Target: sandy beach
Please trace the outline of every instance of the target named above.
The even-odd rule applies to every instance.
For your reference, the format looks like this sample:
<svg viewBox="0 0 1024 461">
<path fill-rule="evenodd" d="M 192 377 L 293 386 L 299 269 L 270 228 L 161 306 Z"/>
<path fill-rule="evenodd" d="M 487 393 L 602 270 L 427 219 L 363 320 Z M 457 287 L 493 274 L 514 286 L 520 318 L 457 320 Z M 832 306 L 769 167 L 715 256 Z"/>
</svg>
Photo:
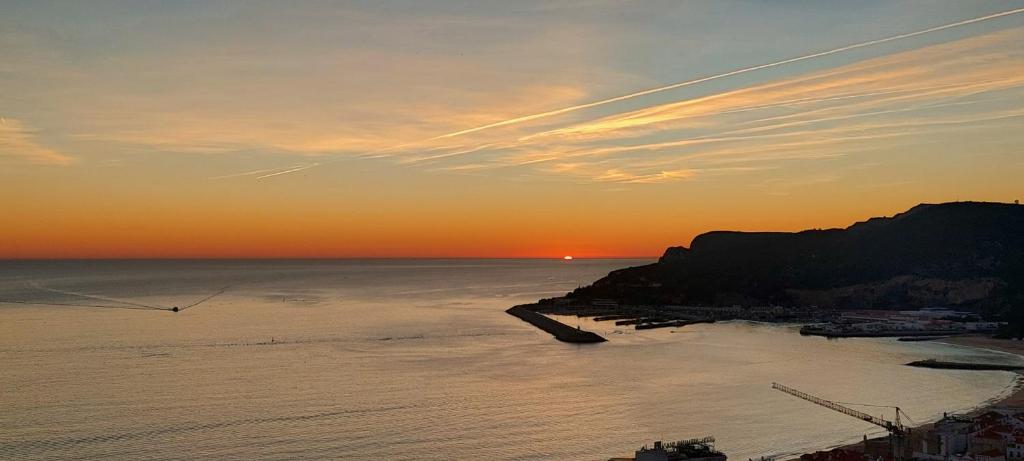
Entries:
<svg viewBox="0 0 1024 461">
<path fill-rule="evenodd" d="M 940 342 L 951 344 L 985 349 L 1015 354 L 1024 357 L 1024 341 L 1001 339 L 978 335 L 968 335 L 966 336 L 959 336 L 942 339 Z M 1012 393 L 1004 398 L 977 410 L 973 413 L 980 413 L 985 411 L 989 408 L 997 406 L 1024 406 L 1024 383 L 1018 381 L 1018 385 Z"/>
<path fill-rule="evenodd" d="M 944 343 L 1010 353 L 1024 357 L 1024 341 L 998 339 L 983 335 L 966 335 L 946 338 L 937 341 Z M 1013 391 L 1001 399 L 995 400 L 970 412 L 967 416 L 976 416 L 996 407 L 1024 407 L 1024 380 L 1019 380 Z M 859 442 L 852 444 L 834 448 L 858 451 L 863 451 L 864 447 L 863 442 Z M 913 433 L 922 433 L 932 428 L 932 422 L 911 428 Z"/>
</svg>

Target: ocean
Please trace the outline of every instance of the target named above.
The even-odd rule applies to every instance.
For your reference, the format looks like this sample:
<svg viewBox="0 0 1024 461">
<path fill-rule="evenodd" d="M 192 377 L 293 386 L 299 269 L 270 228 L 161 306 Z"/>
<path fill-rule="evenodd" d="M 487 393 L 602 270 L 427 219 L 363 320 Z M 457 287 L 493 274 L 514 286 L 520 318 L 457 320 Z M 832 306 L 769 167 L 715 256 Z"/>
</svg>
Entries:
<svg viewBox="0 0 1024 461">
<path fill-rule="evenodd" d="M 976 407 L 1010 392 L 1017 383 L 1014 373 L 920 369 L 903 366 L 908 361 L 929 358 L 1020 364 L 1018 356 L 929 342 L 898 342 L 893 339 L 828 339 L 800 336 L 795 325 L 731 322 L 642 331 L 584 319 L 562 319 L 605 335 L 610 342 L 594 345 L 567 345 L 503 312 L 510 306 L 561 294 L 615 269 L 652 262 L 647 260 L 573 260 L 120 261 L 0 261 L 0 356 L 0 459 L 104 459 L 601 460 L 624 455 L 651 441 L 713 436 L 732 460 L 793 454 L 856 441 L 881 429 L 770 389 L 775 381 L 891 419 L 894 410 L 858 404 L 898 405 L 918 423 Z M 176 313 L 167 309 L 200 303 Z"/>
</svg>

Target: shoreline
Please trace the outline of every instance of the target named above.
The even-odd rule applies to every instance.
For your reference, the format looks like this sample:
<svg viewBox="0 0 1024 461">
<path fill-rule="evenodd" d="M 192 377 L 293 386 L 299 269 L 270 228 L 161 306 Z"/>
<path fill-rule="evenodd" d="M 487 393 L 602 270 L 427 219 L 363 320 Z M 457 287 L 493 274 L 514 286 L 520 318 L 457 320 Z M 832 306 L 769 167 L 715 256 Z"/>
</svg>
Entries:
<svg viewBox="0 0 1024 461">
<path fill-rule="evenodd" d="M 1024 341 L 1004 339 L 998 339 L 985 335 L 959 335 L 934 341 L 952 345 L 1014 355 L 1024 361 Z M 1008 406 L 1024 407 L 1024 371 L 1009 371 L 1016 375 L 1015 382 L 1008 393 L 998 395 L 984 401 L 976 407 L 964 413 L 965 416 L 974 417 L 995 408 Z M 829 451 L 839 449 L 864 452 L 864 441 L 859 441 L 854 443 L 836 446 L 824 449 L 819 451 Z M 914 432 L 930 430 L 933 423 L 929 422 L 909 428 Z M 793 459 L 799 461 L 799 456 Z M 878 440 L 878 438 L 867 440 Z"/>
<path fill-rule="evenodd" d="M 931 341 L 952 346 L 968 348 L 1015 356 L 1024 364 L 1024 340 L 996 339 L 987 334 L 977 333 L 970 333 L 930 339 Z M 1003 388 L 999 393 L 978 403 L 975 407 L 964 410 L 954 410 L 949 413 L 974 418 L 992 409 L 1004 407 L 1019 407 L 1024 410 L 1024 369 L 1010 370 L 984 370 L 980 369 L 976 371 L 1006 371 L 1015 375 L 1011 385 Z M 865 449 L 864 439 L 853 442 L 833 445 L 804 454 L 845 450 L 864 453 Z M 768 322 L 755 320 L 733 319 L 722 323 L 745 323 L 781 326 L 800 326 L 805 324 L 798 322 Z M 926 422 L 915 426 L 906 427 L 915 433 L 931 430 L 934 422 Z M 803 454 L 792 453 L 774 455 L 774 459 L 784 459 L 790 461 L 800 461 Z M 865 440 L 870 441 L 879 441 L 887 439 L 887 436 L 876 436 Z M 513 311 L 530 305 L 509 308 L 508 313 L 518 317 Z M 541 318 L 548 316 L 530 311 Z M 883 335 L 883 337 L 896 337 L 891 335 Z M 543 330 L 547 331 L 539 325 L 534 325 Z M 949 370 L 961 370 L 956 367 Z M 561 341 L 566 339 L 555 337 Z"/>
<path fill-rule="evenodd" d="M 998 339 L 985 335 L 966 335 L 946 338 L 938 341 L 942 343 L 1014 355 L 1024 361 L 1024 341 L 1005 339 Z M 994 397 L 987 403 L 969 412 L 968 415 L 980 414 L 994 407 L 1005 406 L 1024 406 L 1024 372 L 1016 371 L 1017 379 L 1013 389 L 1006 395 L 1001 397 Z"/>
</svg>

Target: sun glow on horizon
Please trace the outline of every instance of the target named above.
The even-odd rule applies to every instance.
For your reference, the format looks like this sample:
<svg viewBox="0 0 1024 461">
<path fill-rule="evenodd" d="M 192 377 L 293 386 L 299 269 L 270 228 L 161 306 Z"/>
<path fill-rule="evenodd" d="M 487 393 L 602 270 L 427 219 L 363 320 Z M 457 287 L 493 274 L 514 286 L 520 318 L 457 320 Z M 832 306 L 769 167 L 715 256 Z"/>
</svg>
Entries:
<svg viewBox="0 0 1024 461">
<path fill-rule="evenodd" d="M 656 260 L 669 246 L 684 245 L 708 230 L 785 231 L 846 226 L 869 218 L 900 213 L 918 204 L 960 200 L 1011 201 L 1020 195 L 1024 118 L 1024 1 L 956 3 L 955 7 L 915 8 L 901 2 L 882 2 L 863 9 L 847 3 L 717 2 L 694 9 L 672 3 L 587 1 L 582 15 L 578 3 L 530 1 L 453 6 L 438 2 L 312 2 L 244 4 L 118 2 L 60 7 L 27 1 L 0 14 L 0 107 L 0 259 L 322 259 L 349 258 L 521 258 L 571 261 L 613 258 Z"/>
</svg>

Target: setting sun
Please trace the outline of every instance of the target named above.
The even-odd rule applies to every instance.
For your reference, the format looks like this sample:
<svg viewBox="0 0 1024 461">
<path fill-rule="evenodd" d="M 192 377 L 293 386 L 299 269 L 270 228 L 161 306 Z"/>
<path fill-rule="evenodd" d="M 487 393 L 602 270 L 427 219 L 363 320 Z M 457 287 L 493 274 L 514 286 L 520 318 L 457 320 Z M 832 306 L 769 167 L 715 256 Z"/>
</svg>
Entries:
<svg viewBox="0 0 1024 461">
<path fill-rule="evenodd" d="M 565 260 L 572 260 L 574 259 L 573 256 L 569 255 L 567 255 L 562 258 Z"/>
</svg>

